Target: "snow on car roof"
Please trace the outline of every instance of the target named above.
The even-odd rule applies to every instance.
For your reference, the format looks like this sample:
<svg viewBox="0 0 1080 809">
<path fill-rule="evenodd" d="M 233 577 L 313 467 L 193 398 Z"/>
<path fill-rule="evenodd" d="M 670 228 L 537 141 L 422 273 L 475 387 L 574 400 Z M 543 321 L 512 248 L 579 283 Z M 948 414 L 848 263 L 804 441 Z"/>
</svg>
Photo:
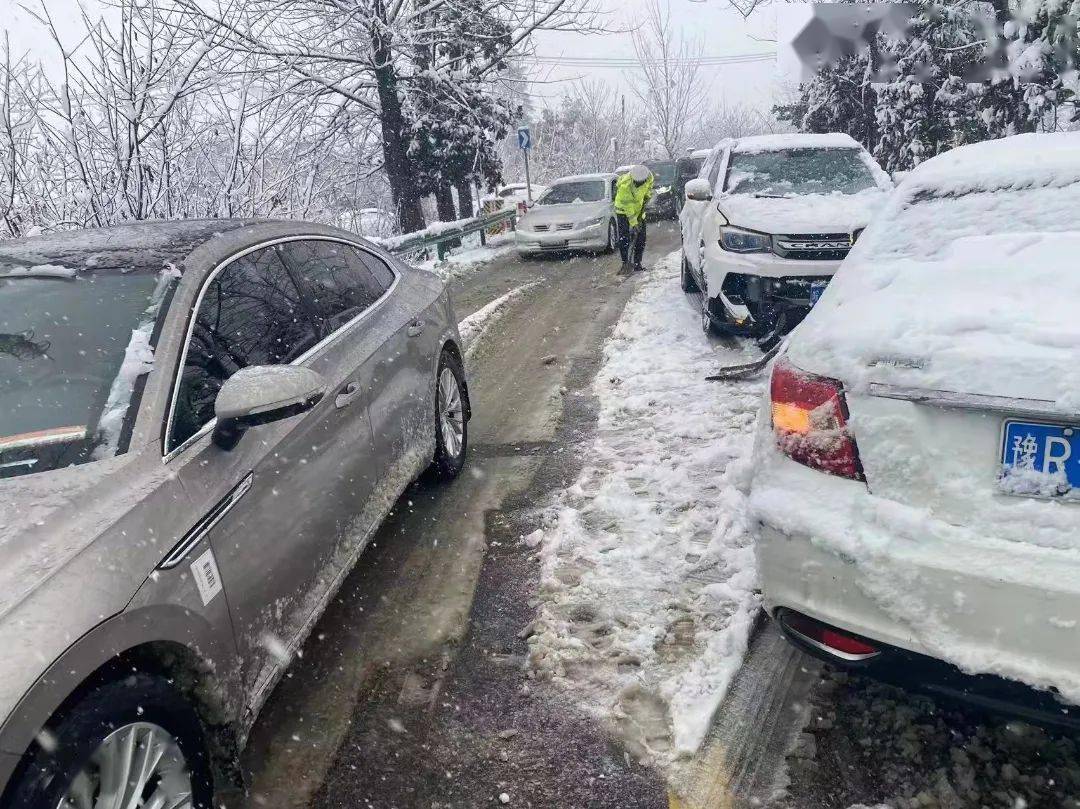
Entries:
<svg viewBox="0 0 1080 809">
<path fill-rule="evenodd" d="M 609 173 L 597 173 L 574 175 L 558 178 L 550 183 L 548 187 L 571 182 L 576 182 L 594 180 L 607 180 L 616 177 L 616 174 L 608 172 Z"/>
<path fill-rule="evenodd" d="M 710 148 L 704 148 L 691 151 L 687 156 L 693 158 L 707 158 L 713 149 Z"/>
<path fill-rule="evenodd" d="M 209 219 L 205 220 L 153 221 L 132 222 L 114 226 L 57 232 L 51 234 L 0 241 L 0 265 L 8 269 L 44 265 L 54 265 L 80 270 L 158 271 L 166 264 L 181 265 L 184 258 L 198 246 L 219 234 L 256 224 L 261 220 Z"/>
<path fill-rule="evenodd" d="M 734 151 L 740 153 L 749 153 L 804 148 L 862 148 L 858 142 L 846 134 L 840 133 L 816 134 L 789 133 L 785 134 L 754 136 L 736 139 Z"/>
<path fill-rule="evenodd" d="M 927 190 L 952 193 L 1015 188 L 1027 186 L 1061 186 L 1080 181 L 1080 132 L 1025 134 L 972 144 L 943 153 L 916 167 L 905 179 L 905 190 L 908 195 Z"/>
</svg>

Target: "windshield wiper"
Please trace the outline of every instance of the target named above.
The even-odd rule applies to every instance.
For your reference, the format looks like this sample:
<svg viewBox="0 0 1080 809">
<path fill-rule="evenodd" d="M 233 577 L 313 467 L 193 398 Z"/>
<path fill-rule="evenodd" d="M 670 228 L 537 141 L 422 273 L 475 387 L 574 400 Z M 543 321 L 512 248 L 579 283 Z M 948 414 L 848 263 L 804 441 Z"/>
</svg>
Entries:
<svg viewBox="0 0 1080 809">
<path fill-rule="evenodd" d="M 34 333 L 32 329 L 19 333 L 0 333 L 0 354 L 9 355 L 21 361 L 25 361 L 41 357 L 49 358 L 48 351 L 51 346 L 51 342 L 47 340 L 34 340 Z"/>
<path fill-rule="evenodd" d="M 786 195 L 761 193 L 755 192 L 753 196 L 757 198 L 781 199 L 786 198 Z"/>
</svg>

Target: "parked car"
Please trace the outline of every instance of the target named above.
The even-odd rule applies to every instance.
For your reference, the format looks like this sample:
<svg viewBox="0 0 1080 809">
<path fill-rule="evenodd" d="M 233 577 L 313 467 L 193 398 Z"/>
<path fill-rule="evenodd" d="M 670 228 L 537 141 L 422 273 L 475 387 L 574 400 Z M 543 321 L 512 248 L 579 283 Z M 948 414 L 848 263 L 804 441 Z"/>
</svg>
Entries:
<svg viewBox="0 0 1080 809">
<path fill-rule="evenodd" d="M 653 194 L 646 206 L 647 215 L 650 220 L 675 219 L 678 213 L 673 193 L 673 189 L 676 182 L 676 165 L 675 161 L 657 160 L 649 160 L 644 163 L 654 175 L 654 181 Z"/>
<path fill-rule="evenodd" d="M 1072 213 L 1080 203 L 1080 133 L 1019 136 L 955 149 L 916 167 L 856 245 L 820 302 L 794 333 L 773 367 L 769 400 L 759 423 L 750 500 L 758 532 L 756 550 L 766 609 L 796 644 L 835 663 L 885 677 L 904 677 L 918 685 L 1047 721 L 1075 725 L 1080 692 L 1080 463 L 1079 276 L 1080 226 Z"/>
<path fill-rule="evenodd" d="M 356 221 L 360 234 L 367 238 L 390 238 L 398 233 L 398 222 L 391 212 L 378 208 L 365 208 L 360 211 Z"/>
<path fill-rule="evenodd" d="M 498 206 L 494 210 L 510 207 L 519 207 L 523 209 L 529 199 L 528 191 L 525 183 L 513 183 L 499 188 L 494 195 L 482 198 L 482 202 L 497 202 Z M 546 191 L 546 186 L 531 183 L 531 196 L 534 201 Z"/>
<path fill-rule="evenodd" d="M 301 223 L 198 221 L 145 223 L 0 242 L 0 647 L 0 804 L 6 807 L 131 806 L 210 807 L 213 793 L 227 788 L 235 754 L 276 681 L 399 494 L 428 466 L 445 479 L 457 475 L 465 461 L 469 400 L 456 321 L 446 287 L 435 275 L 410 268 L 345 230 Z"/>
<path fill-rule="evenodd" d="M 685 186 L 689 181 L 698 177 L 701 169 L 712 149 L 689 150 L 687 154 L 676 161 L 676 169 L 675 178 L 672 188 L 672 195 L 675 207 L 675 219 L 680 216 L 685 200 Z"/>
<path fill-rule="evenodd" d="M 714 147 L 702 168 L 700 176 L 685 185 L 686 202 L 680 216 L 683 255 L 682 284 L 684 291 L 700 291 L 702 328 L 772 340 L 798 323 L 813 305 L 859 235 L 885 201 L 893 185 L 867 151 L 846 134 L 827 135 L 771 135 L 724 141 Z"/>
<path fill-rule="evenodd" d="M 518 222 L 516 232 L 516 244 L 519 255 L 530 256 L 543 252 L 573 250 L 586 250 L 598 252 L 611 252 L 617 242 L 616 223 L 613 205 L 617 175 L 613 173 L 598 173 L 560 178 L 554 181 L 531 209 Z"/>
</svg>

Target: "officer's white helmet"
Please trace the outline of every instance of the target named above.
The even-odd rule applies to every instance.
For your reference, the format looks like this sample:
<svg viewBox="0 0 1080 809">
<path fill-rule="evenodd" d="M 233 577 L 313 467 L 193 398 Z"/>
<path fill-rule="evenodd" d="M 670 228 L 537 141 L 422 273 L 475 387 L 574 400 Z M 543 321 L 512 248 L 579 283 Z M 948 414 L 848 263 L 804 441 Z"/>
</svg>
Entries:
<svg viewBox="0 0 1080 809">
<path fill-rule="evenodd" d="M 632 180 L 637 183 L 642 183 L 648 180 L 651 175 L 650 169 L 643 165 L 639 164 L 632 167 L 631 166 L 630 173 Z"/>
</svg>

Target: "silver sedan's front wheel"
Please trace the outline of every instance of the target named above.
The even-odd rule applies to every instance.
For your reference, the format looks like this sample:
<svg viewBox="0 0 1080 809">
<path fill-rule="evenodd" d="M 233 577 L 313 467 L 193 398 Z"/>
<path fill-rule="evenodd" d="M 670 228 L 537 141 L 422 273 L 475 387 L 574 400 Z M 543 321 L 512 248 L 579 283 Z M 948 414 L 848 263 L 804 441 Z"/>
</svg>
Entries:
<svg viewBox="0 0 1080 809">
<path fill-rule="evenodd" d="M 178 742 L 167 730 L 148 722 L 136 722 L 119 728 L 104 739 L 75 777 L 57 805 L 57 809 L 190 809 L 194 806 L 192 779 Z"/>
<path fill-rule="evenodd" d="M 438 389 L 438 401 L 443 447 L 448 456 L 457 456 L 462 448 L 465 424 L 463 401 L 459 384 L 451 368 L 445 366 L 440 373 Z"/>
<path fill-rule="evenodd" d="M 468 421 L 470 413 L 468 393 L 463 366 L 457 354 L 446 348 L 441 354 L 436 375 L 435 408 L 435 431 L 436 445 L 432 466 L 437 479 L 450 480 L 457 476 L 464 466 L 468 441 Z"/>
<path fill-rule="evenodd" d="M 215 780 L 204 728 L 193 703 L 169 679 L 142 672 L 134 672 L 95 686 L 49 721 L 27 753 L 25 761 L 5 793 L 6 806 L 24 809 L 213 809 Z"/>
</svg>

